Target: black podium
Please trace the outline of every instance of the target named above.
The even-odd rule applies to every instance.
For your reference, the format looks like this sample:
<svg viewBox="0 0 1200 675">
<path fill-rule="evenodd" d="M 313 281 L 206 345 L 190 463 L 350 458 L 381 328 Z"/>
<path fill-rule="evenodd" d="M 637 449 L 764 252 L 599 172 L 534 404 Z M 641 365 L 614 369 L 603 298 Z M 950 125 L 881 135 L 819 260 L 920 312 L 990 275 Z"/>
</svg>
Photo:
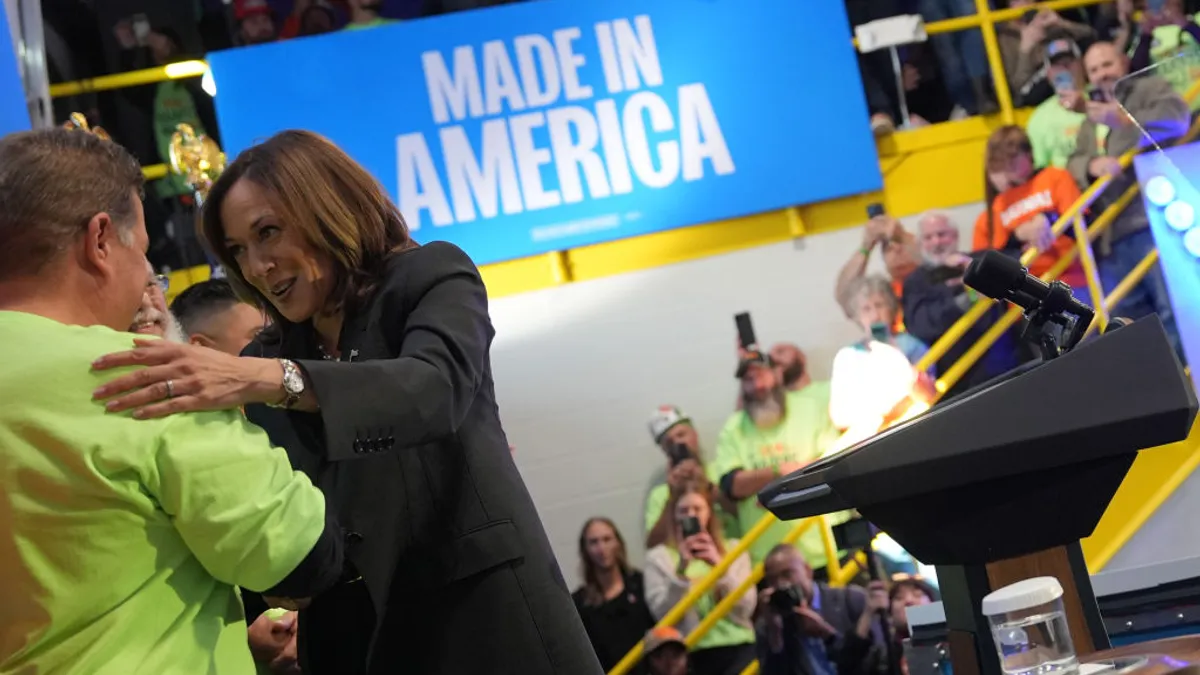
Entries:
<svg viewBox="0 0 1200 675">
<path fill-rule="evenodd" d="M 760 493 L 760 501 L 781 520 L 797 519 L 853 508 L 904 546 L 915 558 L 938 567 L 955 675 L 1001 674 L 988 626 L 980 610 L 982 597 L 996 587 L 1038 574 L 1052 574 L 1062 582 L 1069 624 L 1080 656 L 1109 647 L 1078 543 L 1092 532 L 1140 450 L 1186 439 L 1197 411 L 1196 394 L 1169 344 L 1161 322 L 1154 315 L 1082 343 L 1071 351 L 997 379 L 859 444 L 774 482 Z"/>
</svg>

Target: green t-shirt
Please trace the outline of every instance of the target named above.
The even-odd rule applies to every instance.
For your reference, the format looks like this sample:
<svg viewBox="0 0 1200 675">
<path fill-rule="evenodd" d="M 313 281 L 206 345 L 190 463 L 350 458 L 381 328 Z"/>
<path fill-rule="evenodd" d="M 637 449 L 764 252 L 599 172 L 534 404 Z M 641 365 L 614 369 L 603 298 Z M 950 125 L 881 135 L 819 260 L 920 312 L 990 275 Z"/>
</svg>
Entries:
<svg viewBox="0 0 1200 675">
<path fill-rule="evenodd" d="M 808 462 L 821 458 L 827 445 L 837 439 L 838 433 L 829 417 L 830 386 L 828 382 L 814 382 L 800 390 L 787 393 L 785 418 L 780 424 L 768 429 L 759 429 L 744 411 L 737 412 L 726 423 L 718 439 L 715 461 L 709 465 L 709 478 L 715 482 L 734 469 L 748 470 L 778 467 L 786 461 Z M 756 564 L 762 561 L 770 550 L 795 526 L 794 522 L 777 522 L 752 545 L 749 551 L 752 561 Z M 811 528 L 799 539 L 798 546 L 809 563 L 815 568 L 825 566 L 826 558 L 819 530 Z M 757 497 L 753 496 L 738 502 L 738 519 L 740 532 L 745 534 L 768 512 L 758 504 Z"/>
<path fill-rule="evenodd" d="M 33 314 L 0 311 L 0 344 L 11 357 L 0 371 L 0 479 L 0 627 L 0 672 L 86 672 L 91 675 L 189 672 L 227 674 L 254 673 L 237 585 L 261 592 L 280 582 L 308 553 L 324 529 L 325 499 L 303 474 L 293 471 L 283 450 L 271 447 L 266 435 L 236 411 L 175 415 L 159 420 L 136 420 L 129 414 L 106 414 L 102 402 L 92 401 L 92 390 L 128 370 L 93 372 L 89 365 L 100 355 L 131 348 L 133 336 L 101 327 L 68 326 Z"/>
<path fill-rule="evenodd" d="M 170 159 L 169 149 L 172 136 L 181 122 L 191 125 L 197 133 L 205 133 L 199 118 L 194 99 L 186 86 L 179 80 L 166 80 L 157 86 L 153 109 L 153 125 L 158 153 L 163 162 L 169 163 Z M 165 198 L 191 193 L 191 188 L 183 177 L 175 174 L 169 175 L 155 182 L 158 197 Z"/>
<path fill-rule="evenodd" d="M 717 622 L 698 642 L 691 650 L 695 651 L 710 648 L 755 643 L 755 633 L 753 628 L 741 625 L 731 620 L 727 616 Z M 684 573 L 687 578 L 694 581 L 705 577 L 714 569 L 706 561 L 693 559 L 688 565 Z M 704 594 L 693 607 L 697 615 L 701 620 L 711 612 L 719 602 L 714 591 Z M 670 556 L 673 568 L 678 566 L 680 559 L 679 552 L 672 547 L 665 547 Z M 733 540 L 726 540 L 726 549 L 730 550 L 737 542 Z M 754 593 L 753 587 L 747 592 Z"/>
<path fill-rule="evenodd" d="M 1079 129 L 1087 118 L 1085 113 L 1068 110 L 1061 105 L 1057 96 L 1053 96 L 1038 105 L 1028 121 L 1026 129 L 1032 145 L 1035 166 L 1039 168 L 1050 166 L 1065 169 L 1069 159 L 1076 149 Z"/>
<path fill-rule="evenodd" d="M 645 535 L 649 533 L 657 523 L 670 499 L 670 488 L 665 482 L 652 487 L 646 498 L 645 513 Z M 718 504 L 714 504 L 715 514 L 719 517 L 722 527 L 722 533 L 725 538 L 735 538 L 740 537 L 740 527 L 736 514 L 730 514 Z"/>
</svg>

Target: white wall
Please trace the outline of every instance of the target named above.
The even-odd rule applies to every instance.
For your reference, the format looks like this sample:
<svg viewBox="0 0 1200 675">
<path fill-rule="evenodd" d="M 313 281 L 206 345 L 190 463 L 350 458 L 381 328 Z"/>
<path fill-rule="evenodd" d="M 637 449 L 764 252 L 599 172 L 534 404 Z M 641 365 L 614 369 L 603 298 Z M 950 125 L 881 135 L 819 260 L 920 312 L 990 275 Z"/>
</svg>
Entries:
<svg viewBox="0 0 1200 675">
<path fill-rule="evenodd" d="M 1196 515 L 1200 510 L 1200 472 L 1196 472 L 1187 478 L 1166 500 L 1114 556 L 1105 567 L 1104 571 L 1126 570 L 1161 563 L 1165 561 L 1200 557 L 1200 537 L 1196 537 Z"/>
<path fill-rule="evenodd" d="M 643 501 L 655 475 L 662 475 L 665 460 L 650 438 L 646 424 L 651 413 L 661 404 L 677 404 L 696 421 L 704 450 L 711 455 L 718 431 L 731 412 L 736 397 L 734 313 L 750 311 L 760 343 L 794 342 L 807 352 L 810 373 L 827 379 L 835 351 L 858 335 L 832 299 L 836 272 L 861 242 L 861 229 L 853 228 L 760 248 L 496 300 L 490 310 L 498 334 L 492 352 L 501 415 L 521 472 L 535 500 L 568 582 L 574 587 L 578 571 L 577 539 L 581 525 L 589 516 L 604 515 L 614 519 L 624 534 L 634 563 L 641 566 Z M 963 249 L 970 246 L 970 228 L 982 206 L 976 204 L 947 210 L 960 226 Z M 915 232 L 915 217 L 905 222 Z M 882 272 L 878 254 L 872 263 Z"/>
</svg>

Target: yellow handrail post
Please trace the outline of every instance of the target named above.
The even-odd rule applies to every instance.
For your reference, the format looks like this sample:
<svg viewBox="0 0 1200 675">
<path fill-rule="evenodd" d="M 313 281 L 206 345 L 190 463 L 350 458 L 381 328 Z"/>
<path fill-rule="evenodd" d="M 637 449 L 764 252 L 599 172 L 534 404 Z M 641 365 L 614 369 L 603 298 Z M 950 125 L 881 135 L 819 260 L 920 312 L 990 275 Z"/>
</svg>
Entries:
<svg viewBox="0 0 1200 675">
<path fill-rule="evenodd" d="M 865 553 L 859 551 L 853 555 L 851 559 L 841 568 L 841 574 L 836 578 L 831 576 L 829 580 L 829 585 L 833 587 L 846 587 L 861 571 L 867 567 L 867 559 Z"/>
<path fill-rule="evenodd" d="M 757 660 L 756 660 L 747 665 L 739 675 L 757 675 L 759 671 L 759 664 Z"/>
<path fill-rule="evenodd" d="M 1073 219 L 1073 226 L 1078 256 L 1085 275 L 1086 281 L 1095 311 L 1094 321 L 1102 333 L 1107 327 L 1109 318 L 1102 286 L 1087 231 L 1087 227 L 1082 214 Z"/>
<path fill-rule="evenodd" d="M 998 43 L 995 27 L 995 21 L 988 0 L 975 0 L 976 11 L 981 20 L 980 29 L 982 33 L 986 54 L 1000 111 L 1005 124 L 1013 124 L 1015 120 L 1013 103 L 1005 69 Z"/>
<path fill-rule="evenodd" d="M 842 567 L 839 558 L 835 539 L 832 532 L 832 527 L 827 518 L 821 517 L 819 525 L 822 543 L 826 556 L 826 570 L 829 578 L 834 578 L 840 576 Z"/>
<path fill-rule="evenodd" d="M 763 577 L 765 572 L 764 563 L 760 562 L 753 567 L 750 576 L 724 597 L 700 622 L 685 638 L 685 643 L 689 649 L 695 648 L 699 641 L 715 624 L 726 616 L 746 593 L 752 591 Z M 820 526 L 825 519 L 820 517 L 802 519 L 782 538 L 780 543 L 792 544 L 806 531 L 813 525 Z"/>
<path fill-rule="evenodd" d="M 694 582 L 683 598 L 660 620 L 656 623 L 655 627 L 675 626 L 695 603 L 712 589 L 729 568 L 737 557 L 746 552 L 777 520 L 770 512 L 764 515 L 705 577 Z M 632 667 L 638 663 L 644 654 L 644 641 L 639 641 L 607 675 L 626 675 Z"/>
<path fill-rule="evenodd" d="M 1144 277 L 1159 259 L 1159 251 L 1155 249 L 1147 254 L 1115 288 L 1106 298 L 1105 302 L 1114 306 L 1122 300 Z"/>
</svg>

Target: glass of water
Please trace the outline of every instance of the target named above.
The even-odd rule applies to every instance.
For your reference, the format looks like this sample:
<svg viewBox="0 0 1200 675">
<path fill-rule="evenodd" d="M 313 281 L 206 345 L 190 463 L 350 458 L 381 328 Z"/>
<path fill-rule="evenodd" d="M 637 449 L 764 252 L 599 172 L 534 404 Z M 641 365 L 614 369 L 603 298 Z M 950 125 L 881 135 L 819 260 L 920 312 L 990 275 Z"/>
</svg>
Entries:
<svg viewBox="0 0 1200 675">
<path fill-rule="evenodd" d="M 1058 580 L 1052 577 L 1039 577 L 1018 582 L 995 591 L 984 598 L 981 611 L 987 616 L 1003 671 L 1008 675 L 1042 675 L 1077 672 L 1078 664 L 1062 601 L 1063 590 Z"/>
</svg>

